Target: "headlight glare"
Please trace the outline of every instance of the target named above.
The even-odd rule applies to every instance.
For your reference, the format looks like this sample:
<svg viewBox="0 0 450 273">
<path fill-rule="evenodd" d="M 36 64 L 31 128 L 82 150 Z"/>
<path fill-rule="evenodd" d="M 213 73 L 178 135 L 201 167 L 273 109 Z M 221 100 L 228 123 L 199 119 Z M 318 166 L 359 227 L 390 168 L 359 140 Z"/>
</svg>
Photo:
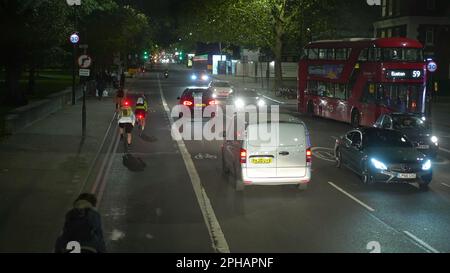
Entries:
<svg viewBox="0 0 450 273">
<path fill-rule="evenodd" d="M 372 157 L 371 161 L 373 165 L 376 169 L 383 170 L 387 170 L 387 168 L 385 164 L 384 163 L 377 160 L 373 158 Z"/>
<path fill-rule="evenodd" d="M 431 165 L 431 160 L 427 160 L 422 166 L 422 170 L 426 171 L 431 169 L 432 163 Z"/>
</svg>

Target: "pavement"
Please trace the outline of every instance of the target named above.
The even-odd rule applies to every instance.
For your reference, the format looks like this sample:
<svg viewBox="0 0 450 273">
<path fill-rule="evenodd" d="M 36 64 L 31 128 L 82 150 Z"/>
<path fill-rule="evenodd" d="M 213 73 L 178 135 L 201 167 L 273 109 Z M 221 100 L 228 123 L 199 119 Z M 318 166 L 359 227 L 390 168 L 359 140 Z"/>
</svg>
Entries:
<svg viewBox="0 0 450 273">
<path fill-rule="evenodd" d="M 0 252 L 51 252 L 56 238 L 59 234 L 63 225 L 64 215 L 71 206 L 73 201 L 86 184 L 86 179 L 103 140 L 106 131 L 113 116 L 114 108 L 111 98 L 105 98 L 102 102 L 90 97 L 87 101 L 87 134 L 84 141 L 81 136 L 81 103 L 79 102 L 74 106 L 69 106 L 45 119 L 41 120 L 13 135 L 7 137 L 0 142 L 0 220 Z"/>
<path fill-rule="evenodd" d="M 9 169 L 0 173 L 2 198 L 0 205 L 0 252 L 48 252 L 61 228 L 64 214 L 78 191 L 89 190 L 98 195 L 107 247 L 110 252 L 190 253 L 195 252 L 274 253 L 335 252 L 369 253 L 376 244 L 381 252 L 396 253 L 412 252 L 417 253 L 450 252 L 450 183 L 449 154 L 441 151 L 434 172 L 434 178 L 429 192 L 422 192 L 414 185 L 376 185 L 369 187 L 362 184 L 357 176 L 345 169 L 336 169 L 330 153 L 336 137 L 347 131 L 351 126 L 340 122 L 295 114 L 295 104 L 279 104 L 283 111 L 289 111 L 303 119 L 309 129 L 313 146 L 313 175 L 308 190 L 301 192 L 292 186 L 247 187 L 243 192 L 236 192 L 227 177 L 221 174 L 221 141 L 191 140 L 174 141 L 170 130 L 173 119 L 169 117 L 171 108 L 179 103 L 177 98 L 190 83 L 187 70 L 170 66 L 170 76 L 165 80 L 161 72 L 152 71 L 128 81 L 129 97 L 133 100 L 138 93 L 145 92 L 149 100 L 150 113 L 145 131 L 140 136 L 135 130 L 128 157 L 116 133 L 117 127 L 115 122 L 108 131 L 113 107 L 111 101 L 99 102 L 98 120 L 89 125 L 90 136 L 86 141 L 81 152 L 71 146 L 80 142 L 78 130 L 64 127 L 71 135 L 55 128 L 55 124 L 64 123 L 70 120 L 62 117 L 73 115 L 73 123 L 77 121 L 79 109 L 69 108 L 49 119 L 36 124 L 20 137 L 13 138 L 1 143 L 0 162 Z M 83 163 L 95 158 L 94 163 L 75 164 L 77 156 L 86 158 Z M 199 122 L 191 124 L 200 128 L 204 125 Z M 83 173 L 87 182 L 82 182 Z"/>
</svg>

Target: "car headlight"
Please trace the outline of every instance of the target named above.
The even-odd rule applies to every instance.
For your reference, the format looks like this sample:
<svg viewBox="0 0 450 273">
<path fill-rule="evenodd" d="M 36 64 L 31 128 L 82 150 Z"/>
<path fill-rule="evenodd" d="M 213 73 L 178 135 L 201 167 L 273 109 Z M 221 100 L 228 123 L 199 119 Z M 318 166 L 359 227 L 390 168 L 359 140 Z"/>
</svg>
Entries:
<svg viewBox="0 0 450 273">
<path fill-rule="evenodd" d="M 436 136 L 432 136 L 431 139 L 431 141 L 435 144 L 439 143 L 438 142 L 438 138 Z"/>
<path fill-rule="evenodd" d="M 202 75 L 201 79 L 204 81 L 206 81 L 210 78 L 206 75 Z"/>
<path fill-rule="evenodd" d="M 197 76 L 195 75 L 191 75 L 191 79 L 193 80 L 197 80 Z"/>
<path fill-rule="evenodd" d="M 422 170 L 426 171 L 430 170 L 432 165 L 431 160 L 427 160 L 423 165 L 422 163 Z"/>
<path fill-rule="evenodd" d="M 264 100 L 260 99 L 259 99 L 257 103 L 258 106 L 261 107 L 266 105 L 266 102 Z"/>
<path fill-rule="evenodd" d="M 235 106 L 238 108 L 243 108 L 245 106 L 245 102 L 241 99 L 236 99 L 235 102 Z"/>
<path fill-rule="evenodd" d="M 371 161 L 373 165 L 376 169 L 383 170 L 387 170 L 387 168 L 385 164 L 384 163 L 377 160 L 373 158 L 372 157 Z"/>
<path fill-rule="evenodd" d="M 213 93 L 215 94 L 212 94 L 213 99 L 214 98 L 217 98 L 217 94 Z"/>
<path fill-rule="evenodd" d="M 229 93 L 233 93 L 233 88 L 232 90 L 231 88 Z"/>
</svg>

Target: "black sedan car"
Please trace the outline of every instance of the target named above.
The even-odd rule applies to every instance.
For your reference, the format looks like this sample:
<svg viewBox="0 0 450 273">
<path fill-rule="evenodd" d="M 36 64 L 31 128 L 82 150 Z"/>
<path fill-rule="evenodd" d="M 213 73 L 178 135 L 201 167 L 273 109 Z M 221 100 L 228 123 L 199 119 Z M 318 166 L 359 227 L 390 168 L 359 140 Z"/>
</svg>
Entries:
<svg viewBox="0 0 450 273">
<path fill-rule="evenodd" d="M 207 106 L 209 109 L 213 110 L 212 115 L 213 117 L 217 111 L 217 101 L 213 98 L 212 93 L 207 87 L 201 88 L 203 87 L 193 87 L 191 88 L 186 88 L 183 92 L 181 96 L 177 98 L 179 101 L 180 105 L 183 105 L 189 108 L 191 114 L 196 110 L 204 111 Z M 179 117 L 181 117 L 184 115 L 180 112 Z"/>
<path fill-rule="evenodd" d="M 421 190 L 426 190 L 432 179 L 432 168 L 431 160 L 422 153 L 418 151 L 410 141 L 400 131 L 378 128 L 359 128 L 351 131 L 337 139 L 334 149 L 337 167 L 345 166 L 356 173 L 361 176 L 363 184 L 372 184 L 376 182 L 393 183 L 418 183 Z"/>
<path fill-rule="evenodd" d="M 431 121 L 421 114 L 411 113 L 390 113 L 381 115 L 373 127 L 395 130 L 397 130 L 406 135 L 409 140 L 414 144 L 417 149 L 432 158 L 435 158 L 439 149 L 438 138 L 432 134 Z"/>
</svg>

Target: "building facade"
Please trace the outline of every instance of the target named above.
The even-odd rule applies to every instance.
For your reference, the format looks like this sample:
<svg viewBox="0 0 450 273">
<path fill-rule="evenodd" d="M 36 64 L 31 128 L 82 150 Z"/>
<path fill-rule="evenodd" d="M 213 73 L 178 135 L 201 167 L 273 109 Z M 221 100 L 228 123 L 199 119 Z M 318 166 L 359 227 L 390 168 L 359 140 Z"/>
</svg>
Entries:
<svg viewBox="0 0 450 273">
<path fill-rule="evenodd" d="M 418 40 L 425 46 L 424 52 L 425 58 L 431 58 L 437 62 L 439 68 L 433 76 L 433 81 L 437 82 L 438 91 L 440 95 L 450 95 L 450 0 L 381 0 L 381 17 L 374 24 L 374 33 L 375 37 L 406 37 Z"/>
</svg>

